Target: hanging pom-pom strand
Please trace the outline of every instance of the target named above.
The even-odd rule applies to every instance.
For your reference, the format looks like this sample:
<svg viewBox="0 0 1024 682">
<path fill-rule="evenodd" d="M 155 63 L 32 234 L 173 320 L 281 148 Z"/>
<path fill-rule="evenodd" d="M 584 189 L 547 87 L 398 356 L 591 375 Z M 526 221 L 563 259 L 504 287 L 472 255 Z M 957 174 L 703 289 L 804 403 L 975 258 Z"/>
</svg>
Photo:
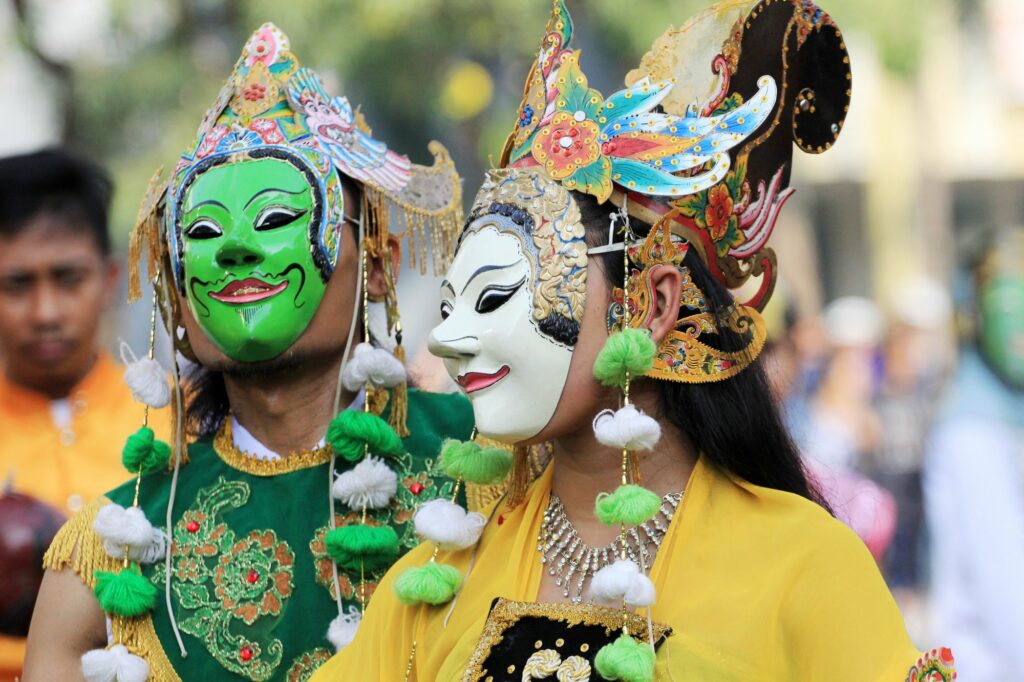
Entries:
<svg viewBox="0 0 1024 682">
<path fill-rule="evenodd" d="M 620 485 L 613 493 L 601 493 L 596 497 L 595 513 L 601 522 L 606 525 L 639 525 L 651 519 L 658 513 L 661 503 L 661 498 L 655 493 L 641 486 L 634 484 Z"/>
<path fill-rule="evenodd" d="M 408 568 L 397 577 L 393 585 L 394 592 L 399 600 L 406 605 L 414 605 L 422 603 L 437 605 L 449 602 L 461 587 L 463 576 L 461 572 L 453 566 L 432 561 L 421 566 Z"/>
<path fill-rule="evenodd" d="M 127 508 L 111 503 L 100 509 L 93 523 L 93 528 L 103 541 L 104 551 L 114 559 L 124 559 L 127 550 L 128 560 L 149 564 L 163 559 L 166 551 L 167 541 L 166 535 L 162 530 L 154 528 L 140 508 L 136 507 Z"/>
<path fill-rule="evenodd" d="M 107 649 L 98 649 L 87 652 L 81 658 L 81 668 L 85 682 L 144 682 L 149 678 L 150 668 L 145 659 L 130 653 L 126 646 L 120 644 L 116 644 Z"/>
<path fill-rule="evenodd" d="M 418 508 L 414 516 L 414 523 L 417 533 L 436 544 L 443 550 L 461 550 L 474 545 L 478 540 L 487 522 L 486 517 L 477 512 L 468 512 L 459 505 L 444 499 L 434 499 L 423 504 Z"/>
<path fill-rule="evenodd" d="M 380 417 L 369 412 L 356 410 L 344 410 L 333 419 L 328 428 L 326 438 L 338 456 L 352 462 L 360 460 L 368 448 L 370 452 L 381 455 L 398 454 L 402 452 L 403 446 L 402 441 L 390 426 Z"/>
<path fill-rule="evenodd" d="M 595 668 L 604 680 L 620 680 L 624 682 L 652 682 L 654 678 L 655 653 L 650 646 L 638 642 L 628 634 L 623 633 L 613 642 L 601 648 L 595 658 Z"/>
<path fill-rule="evenodd" d="M 633 405 L 626 405 L 616 411 L 604 410 L 594 418 L 593 427 L 597 440 L 605 446 L 634 451 L 652 449 L 661 437 L 661 428 L 656 420 L 640 411 Z"/>
<path fill-rule="evenodd" d="M 375 526 L 359 524 L 336 528 L 328 532 L 325 537 L 326 549 L 341 569 L 351 572 L 364 570 L 374 571 L 388 566 L 397 557 L 399 550 L 399 539 L 394 529 L 389 525 Z"/>
<path fill-rule="evenodd" d="M 156 587 L 135 568 L 124 568 L 118 573 L 98 571 L 94 574 L 96 582 L 94 592 L 101 608 L 106 613 L 127 618 L 131 618 L 143 615 L 154 609 L 157 592 Z"/>
<path fill-rule="evenodd" d="M 496 447 L 483 447 L 472 441 L 460 441 L 453 439 L 448 439 L 443 442 L 439 460 L 439 465 L 448 476 L 456 480 L 460 478 L 471 483 L 482 485 L 492 485 L 503 481 L 512 467 L 512 455 L 506 450 Z"/>
<path fill-rule="evenodd" d="M 171 449 L 168 444 L 155 438 L 153 430 L 146 425 L 128 437 L 122 452 L 122 464 L 132 474 L 155 471 L 167 468 L 171 454 Z"/>
<path fill-rule="evenodd" d="M 375 347 L 370 343 L 364 342 L 357 345 L 353 351 L 353 355 L 344 368 L 342 378 L 344 387 L 351 391 L 356 391 L 362 388 L 367 383 L 377 387 L 393 387 L 406 381 L 406 371 L 404 365 L 391 353 L 384 349 Z"/>
<path fill-rule="evenodd" d="M 594 363 L 593 374 L 600 382 L 608 386 L 624 387 L 628 377 L 639 377 L 652 368 L 657 351 L 657 346 L 646 329 L 628 327 L 609 336 Z"/>
<path fill-rule="evenodd" d="M 352 509 L 377 509 L 387 507 L 397 490 L 398 475 L 380 459 L 370 456 L 362 460 L 351 469 L 339 475 L 333 485 L 332 490 L 334 497 Z"/>
<path fill-rule="evenodd" d="M 327 634 L 327 638 L 334 647 L 336 651 L 339 651 L 352 642 L 361 621 L 361 613 L 358 608 L 354 606 L 350 606 L 348 612 L 340 614 L 332 620 L 329 626 Z"/>
<path fill-rule="evenodd" d="M 655 589 L 652 582 L 634 561 L 627 559 L 620 559 L 602 568 L 593 575 L 590 587 L 590 596 L 595 602 L 608 606 L 620 605 L 623 603 L 632 608 L 651 606 L 655 600 Z"/>
</svg>

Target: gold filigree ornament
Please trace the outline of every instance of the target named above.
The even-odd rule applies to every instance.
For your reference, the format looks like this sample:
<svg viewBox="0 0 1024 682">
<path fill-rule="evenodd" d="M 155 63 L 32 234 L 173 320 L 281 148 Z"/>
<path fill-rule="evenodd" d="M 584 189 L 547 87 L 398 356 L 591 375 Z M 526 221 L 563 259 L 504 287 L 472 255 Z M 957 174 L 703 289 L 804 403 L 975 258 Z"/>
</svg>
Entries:
<svg viewBox="0 0 1024 682">
<path fill-rule="evenodd" d="M 646 377 L 688 383 L 705 383 L 723 380 L 734 376 L 750 365 L 760 354 L 766 339 L 766 324 L 755 308 L 739 304 L 731 306 L 717 319 L 709 310 L 703 292 L 693 283 L 690 272 L 683 262 L 689 247 L 684 238 L 673 231 L 677 225 L 673 210 L 654 225 L 645 239 L 629 246 L 630 271 L 626 284 L 626 292 L 616 288 L 613 294 L 614 305 L 609 317 L 609 327 L 611 331 L 622 325 L 622 304 L 629 307 L 628 326 L 638 328 L 646 328 L 655 312 L 656 293 L 651 279 L 659 268 L 670 267 L 679 269 L 683 282 L 679 308 L 687 312 L 680 315 L 675 327 L 659 345 L 652 369 L 645 373 Z M 745 339 L 745 345 L 737 350 L 723 350 L 706 343 L 707 336 L 718 336 L 723 328 Z"/>
</svg>

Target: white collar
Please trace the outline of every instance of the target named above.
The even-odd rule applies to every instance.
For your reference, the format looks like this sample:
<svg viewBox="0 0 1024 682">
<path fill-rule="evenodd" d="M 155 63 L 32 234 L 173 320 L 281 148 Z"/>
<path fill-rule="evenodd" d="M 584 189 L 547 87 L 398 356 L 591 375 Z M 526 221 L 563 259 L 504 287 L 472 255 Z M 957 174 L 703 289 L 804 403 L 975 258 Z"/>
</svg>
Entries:
<svg viewBox="0 0 1024 682">
<path fill-rule="evenodd" d="M 233 447 L 245 455 L 261 461 L 276 461 L 282 459 L 283 456 L 267 447 L 254 436 L 236 419 L 235 415 L 231 414 L 231 429 Z M 361 409 L 365 398 L 365 391 L 361 389 L 347 409 Z M 322 437 L 313 449 L 318 449 L 326 446 L 326 439 Z"/>
</svg>

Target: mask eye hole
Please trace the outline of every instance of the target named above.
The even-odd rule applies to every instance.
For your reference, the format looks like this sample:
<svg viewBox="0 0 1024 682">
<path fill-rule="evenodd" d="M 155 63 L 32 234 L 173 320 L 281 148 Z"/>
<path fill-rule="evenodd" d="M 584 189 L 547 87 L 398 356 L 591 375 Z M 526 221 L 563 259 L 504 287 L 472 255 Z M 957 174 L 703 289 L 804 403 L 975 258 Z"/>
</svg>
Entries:
<svg viewBox="0 0 1024 682">
<path fill-rule="evenodd" d="M 207 218 L 201 218 L 192 223 L 185 231 L 185 234 L 188 238 L 197 240 L 210 239 L 220 236 L 224 233 L 219 226 L 213 221 Z"/>
<path fill-rule="evenodd" d="M 270 230 L 286 226 L 294 222 L 306 214 L 305 210 L 298 209 L 282 206 L 271 206 L 262 210 L 256 220 L 254 226 L 255 230 L 260 231 Z"/>
<path fill-rule="evenodd" d="M 480 294 L 477 300 L 475 307 L 476 312 L 480 314 L 490 313 L 504 305 L 519 289 L 525 283 L 525 277 L 518 282 L 512 285 L 491 285 L 485 288 Z"/>
<path fill-rule="evenodd" d="M 449 301 L 446 300 L 441 302 L 440 307 L 440 315 L 442 320 L 446 320 L 450 315 L 453 310 L 453 304 Z"/>
</svg>

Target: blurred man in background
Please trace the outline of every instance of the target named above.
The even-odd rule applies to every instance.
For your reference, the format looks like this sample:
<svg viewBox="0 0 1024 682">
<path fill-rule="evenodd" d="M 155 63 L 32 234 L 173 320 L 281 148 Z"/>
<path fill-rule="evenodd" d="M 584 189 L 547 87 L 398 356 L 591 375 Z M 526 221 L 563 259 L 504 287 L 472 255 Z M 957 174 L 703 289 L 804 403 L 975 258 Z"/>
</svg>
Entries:
<svg viewBox="0 0 1024 682">
<path fill-rule="evenodd" d="M 975 271 L 976 341 L 962 353 L 958 374 L 927 451 L 924 470 L 924 487 L 928 524 L 931 531 L 938 634 L 955 649 L 961 678 L 975 682 L 1007 682 L 1020 679 L 1019 657 L 1024 645 L 1024 420 L 1024 229 L 998 234 Z"/>
<path fill-rule="evenodd" d="M 41 558 L 55 529 L 55 509 L 66 515 L 124 479 L 119 446 L 138 426 L 142 408 L 133 399 L 122 378 L 123 369 L 97 344 L 101 319 L 118 290 L 119 265 L 111 258 L 107 219 L 112 186 L 106 173 L 89 162 L 61 150 L 49 150 L 0 160 L 0 443 L 0 575 L 0 680 L 12 679 L 23 658 L 23 640 L 41 574 Z M 154 428 L 167 430 L 166 415 L 154 414 Z"/>
</svg>

